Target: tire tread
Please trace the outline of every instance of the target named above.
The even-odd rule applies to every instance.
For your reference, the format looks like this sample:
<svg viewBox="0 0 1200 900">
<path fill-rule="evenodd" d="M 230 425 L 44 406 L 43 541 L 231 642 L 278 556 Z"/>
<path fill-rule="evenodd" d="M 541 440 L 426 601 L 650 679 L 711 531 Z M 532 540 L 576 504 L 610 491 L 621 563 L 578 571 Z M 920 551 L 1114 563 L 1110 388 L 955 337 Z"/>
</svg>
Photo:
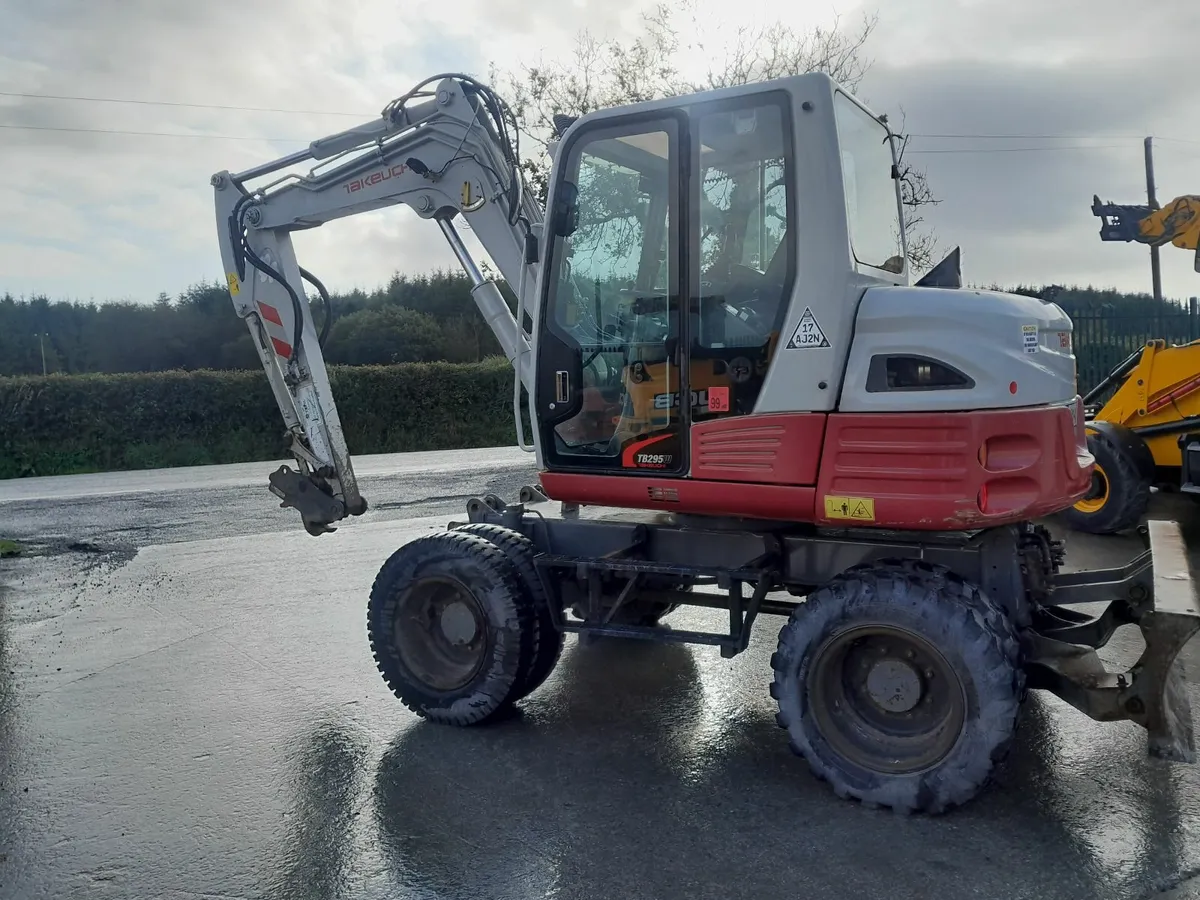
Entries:
<svg viewBox="0 0 1200 900">
<path fill-rule="evenodd" d="M 905 813 L 923 812 L 938 814 L 969 801 L 991 782 L 994 772 L 1012 746 L 1025 681 L 1017 632 L 1002 608 L 977 587 L 943 567 L 916 560 L 889 560 L 858 565 L 838 576 L 798 606 L 780 631 L 779 648 L 770 658 L 774 676 L 770 693 L 778 702 L 777 723 L 788 732 L 791 751 L 805 759 L 814 775 L 830 784 L 835 794 Z M 797 698 L 804 686 L 789 687 L 789 669 L 796 653 L 816 648 L 830 622 L 853 615 L 853 607 L 861 599 L 894 603 L 947 631 L 958 641 L 958 654 L 975 676 L 1002 670 L 1010 674 L 1003 684 L 984 677 L 976 681 L 980 707 L 972 740 L 979 752 L 959 758 L 955 752 L 939 767 L 918 776 L 880 777 L 873 788 L 862 789 L 813 747 L 820 735 L 810 734 L 803 719 L 803 705 Z M 890 582 L 893 596 L 885 596 L 884 582 Z M 972 659 L 988 661 L 973 666 Z"/>
</svg>

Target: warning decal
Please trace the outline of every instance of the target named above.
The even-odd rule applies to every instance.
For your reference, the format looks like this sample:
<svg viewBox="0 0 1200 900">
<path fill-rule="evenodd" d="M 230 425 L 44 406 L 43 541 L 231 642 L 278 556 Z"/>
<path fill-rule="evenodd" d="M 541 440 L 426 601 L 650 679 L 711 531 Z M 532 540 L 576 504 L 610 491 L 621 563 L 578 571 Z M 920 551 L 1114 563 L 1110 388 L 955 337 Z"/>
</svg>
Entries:
<svg viewBox="0 0 1200 900">
<path fill-rule="evenodd" d="M 816 320 L 810 307 L 806 307 L 797 327 L 787 345 L 788 349 L 828 348 L 830 345 L 820 326 Z"/>
<path fill-rule="evenodd" d="M 227 273 L 227 282 L 229 291 L 231 295 L 235 296 L 240 293 L 240 285 L 236 274 L 231 272 L 232 273 Z"/>
<path fill-rule="evenodd" d="M 1025 353 L 1034 353 L 1038 352 L 1039 338 L 1037 325 L 1022 325 L 1022 345 Z"/>
<path fill-rule="evenodd" d="M 825 495 L 824 500 L 826 519 L 843 519 L 870 522 L 875 521 L 875 511 L 873 498 L 868 498 Z"/>
</svg>

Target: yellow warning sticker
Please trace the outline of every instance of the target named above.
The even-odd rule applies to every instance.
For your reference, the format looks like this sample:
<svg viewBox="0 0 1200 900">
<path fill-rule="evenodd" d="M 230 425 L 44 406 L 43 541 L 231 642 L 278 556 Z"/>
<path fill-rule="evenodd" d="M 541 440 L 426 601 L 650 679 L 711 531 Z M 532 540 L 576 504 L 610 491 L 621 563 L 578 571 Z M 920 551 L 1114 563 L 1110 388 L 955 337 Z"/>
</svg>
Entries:
<svg viewBox="0 0 1200 900">
<path fill-rule="evenodd" d="M 871 522 L 875 521 L 874 499 L 870 498 L 825 495 L 824 499 L 826 519 L 844 519 Z"/>
<path fill-rule="evenodd" d="M 235 296 L 240 293 L 240 288 L 238 279 L 235 273 L 227 273 L 227 278 L 228 288 L 231 295 Z"/>
</svg>

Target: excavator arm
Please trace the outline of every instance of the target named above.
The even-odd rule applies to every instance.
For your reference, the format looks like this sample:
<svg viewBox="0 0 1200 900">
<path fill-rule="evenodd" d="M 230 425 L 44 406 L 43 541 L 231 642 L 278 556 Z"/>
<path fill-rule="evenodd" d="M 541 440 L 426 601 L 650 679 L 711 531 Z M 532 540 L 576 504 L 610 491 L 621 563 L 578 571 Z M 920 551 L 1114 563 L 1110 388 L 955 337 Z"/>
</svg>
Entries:
<svg viewBox="0 0 1200 900">
<path fill-rule="evenodd" d="M 473 298 L 515 370 L 514 408 L 519 430 L 518 390 L 532 387 L 530 339 L 522 325 L 529 298 L 534 295 L 542 212 L 522 179 L 512 113 L 489 88 L 464 75 L 438 75 L 385 106 L 379 118 L 312 142 L 308 148 L 240 173 L 220 172 L 212 177 L 221 255 L 233 307 L 248 327 L 285 423 L 289 451 L 299 467 L 282 466 L 270 476 L 270 489 L 286 506 L 297 509 L 310 535 L 332 531 L 337 520 L 365 512 L 368 503 L 359 491 L 337 409 L 304 285 L 308 281 L 324 300 L 326 332 L 330 313 L 328 293 L 316 277 L 299 266 L 290 233 L 355 214 L 394 205 L 407 205 L 422 218 L 435 220 L 471 280 Z M 469 218 L 470 227 L 519 298 L 515 316 L 494 282 L 483 277 L 452 222 L 459 215 Z M 306 173 L 291 172 L 254 188 L 247 183 L 310 161 L 318 163 Z"/>
<path fill-rule="evenodd" d="M 1103 241 L 1125 241 L 1160 246 L 1170 243 L 1179 248 L 1196 251 L 1195 271 L 1200 272 L 1200 195 L 1183 195 L 1175 198 L 1159 209 L 1146 205 L 1124 205 L 1100 202 L 1099 197 L 1094 195 L 1092 211 L 1102 221 L 1100 236 Z"/>
</svg>

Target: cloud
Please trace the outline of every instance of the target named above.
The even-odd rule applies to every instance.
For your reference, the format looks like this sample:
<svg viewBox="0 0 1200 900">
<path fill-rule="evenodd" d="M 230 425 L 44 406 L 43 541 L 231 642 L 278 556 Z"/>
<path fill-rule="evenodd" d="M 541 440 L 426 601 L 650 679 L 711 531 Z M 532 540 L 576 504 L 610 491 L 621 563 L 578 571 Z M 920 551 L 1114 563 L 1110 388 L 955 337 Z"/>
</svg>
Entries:
<svg viewBox="0 0 1200 900">
<path fill-rule="evenodd" d="M 946 247 L 963 244 L 965 275 L 982 282 L 1081 283 L 1149 291 L 1150 279 L 1147 248 L 1099 241 L 1099 221 L 1090 212 L 1093 194 L 1118 203 L 1146 202 L 1142 136 L 1153 135 L 1185 139 L 1156 141 L 1155 152 L 1159 200 L 1200 190 L 1191 172 L 1200 156 L 1200 105 L 1186 80 L 1161 77 L 1174 63 L 1161 42 L 1129 41 L 1129 5 L 1118 0 L 1041 2 L 1037 0 L 1014 0 L 1001 4 L 937 0 L 904 0 L 889 7 L 879 26 L 889 37 L 860 90 L 877 111 L 889 113 L 911 135 L 909 160 L 926 170 L 940 203 L 925 216 Z M 1179 35 L 1200 30 L 1200 14 L 1194 4 L 1170 3 L 1139 8 L 1139 32 Z M 1162 252 L 1164 293 L 1178 297 L 1200 294 L 1200 275 L 1192 271 L 1192 254 L 1167 247 Z M 969 139 L 953 135 L 1030 135 L 1013 139 Z"/>
<path fill-rule="evenodd" d="M 376 115 L 388 100 L 442 70 L 484 72 L 492 57 L 515 64 L 541 46 L 560 45 L 580 24 L 611 31 L 637 12 L 633 2 L 574 3 L 568 20 L 557 0 L 458 0 L 450 16 L 445 5 L 426 8 L 399 0 L 341 0 L 333 7 L 318 0 L 211 1 L 203 4 L 163 3 L 152 0 L 61 0 L 39 4 L 0 0 L 0 20 L 7 24 L 0 42 L 0 82 L 8 92 L 103 98 L 111 97 L 335 113 L 285 113 L 0 97 L 0 124 L 23 127 L 0 129 L 0 200 L 6 213 L 5 250 L 0 259 L 0 291 L 75 297 L 107 296 L 152 299 L 161 289 L 176 294 L 193 282 L 221 277 L 209 176 L 222 169 L 238 170 L 274 158 Z M 295 238 L 303 261 L 335 288 L 374 287 L 396 270 L 419 272 L 458 265 L 438 231 L 403 208 L 340 221 Z M 136 264 L 115 266 L 104 249 L 118 235 L 135 250 Z"/>
<path fill-rule="evenodd" d="M 448 70 L 485 74 L 491 61 L 511 70 L 543 56 L 566 57 L 579 28 L 612 37 L 633 30 L 650 0 L 462 0 L 429 6 L 398 0 L 276 0 L 163 3 L 152 0 L 0 0 L 0 83 L 9 92 L 127 98 L 308 111 L 288 113 L 0 97 L 0 124 L 24 126 L 0 130 L 0 291 L 85 298 L 132 297 L 146 301 L 221 277 L 209 175 L 261 163 L 376 114 L 386 101 L 432 74 Z M 1137 8 L 1138 33 L 1160 35 L 1152 41 L 1130 39 L 1129 6 L 1121 0 L 1005 0 L 887 0 L 867 52 L 876 61 L 861 89 L 871 104 L 917 134 L 1047 134 L 1124 136 L 1024 142 L 913 138 L 911 151 L 1048 147 L 1034 152 L 914 154 L 943 203 L 927 213 L 946 247 L 962 243 L 969 278 L 1002 283 L 1060 281 L 1148 288 L 1145 248 L 1101 243 L 1089 208 L 1093 192 L 1122 203 L 1142 200 L 1141 133 L 1200 140 L 1197 103 L 1169 48 L 1168 36 L 1200 32 L 1196 5 L 1171 2 Z M 294 236 L 300 259 L 333 289 L 374 288 L 396 271 L 420 272 L 457 265 L 436 228 L 403 208 L 341 220 Z M 782 16 L 796 28 L 829 23 L 837 12 L 849 28 L 868 6 L 854 2 L 740 3 L 700 0 L 702 35 L 711 47 L 741 22 Z M 1158 150 L 1160 198 L 1200 190 L 1191 174 L 1200 144 L 1162 142 Z M 1163 250 L 1164 284 L 1176 297 L 1200 292 L 1189 253 Z M 78 129 L 196 135 L 185 138 L 44 129 Z M 1085 143 L 1105 149 L 1063 150 Z"/>
</svg>

